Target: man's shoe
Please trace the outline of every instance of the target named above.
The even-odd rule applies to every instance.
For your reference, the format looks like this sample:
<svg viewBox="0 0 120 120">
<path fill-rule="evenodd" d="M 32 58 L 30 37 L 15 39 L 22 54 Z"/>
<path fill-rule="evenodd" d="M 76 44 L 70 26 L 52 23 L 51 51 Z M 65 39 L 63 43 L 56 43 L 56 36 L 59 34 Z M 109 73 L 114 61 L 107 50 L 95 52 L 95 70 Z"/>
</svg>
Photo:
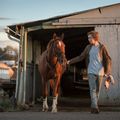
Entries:
<svg viewBox="0 0 120 120">
<path fill-rule="evenodd" d="M 91 108 L 91 113 L 94 114 L 99 114 L 99 109 L 97 108 Z"/>
</svg>

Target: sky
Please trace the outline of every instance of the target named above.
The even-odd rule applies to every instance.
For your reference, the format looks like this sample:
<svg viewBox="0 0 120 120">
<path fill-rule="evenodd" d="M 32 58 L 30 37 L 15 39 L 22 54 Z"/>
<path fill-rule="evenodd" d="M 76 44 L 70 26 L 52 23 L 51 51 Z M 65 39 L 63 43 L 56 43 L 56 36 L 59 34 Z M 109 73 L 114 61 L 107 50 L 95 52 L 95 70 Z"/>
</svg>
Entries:
<svg viewBox="0 0 120 120">
<path fill-rule="evenodd" d="M 120 3 L 120 0 L 0 0 L 0 36 L 2 32 L 2 39 L 0 37 L 0 41 L 3 40 L 3 39 L 5 40 L 9 39 L 3 35 L 3 31 L 1 32 L 1 27 L 2 28 L 8 25 L 16 24 L 21 23 L 22 23 L 39 20 L 48 18 L 53 17 L 60 15 L 63 15 L 76 12 L 87 10 L 95 8 L 104 6 L 113 4 Z"/>
<path fill-rule="evenodd" d="M 86 10 L 99 7 L 108 5 L 118 3 L 120 3 L 120 0 L 0 0 L 0 20 L 0 26 L 4 26 L 19 23 L 33 21 L 47 18 L 56 16 L 61 15 L 67 14 L 80 11 Z M 5 18 L 7 19 L 4 19 Z"/>
</svg>

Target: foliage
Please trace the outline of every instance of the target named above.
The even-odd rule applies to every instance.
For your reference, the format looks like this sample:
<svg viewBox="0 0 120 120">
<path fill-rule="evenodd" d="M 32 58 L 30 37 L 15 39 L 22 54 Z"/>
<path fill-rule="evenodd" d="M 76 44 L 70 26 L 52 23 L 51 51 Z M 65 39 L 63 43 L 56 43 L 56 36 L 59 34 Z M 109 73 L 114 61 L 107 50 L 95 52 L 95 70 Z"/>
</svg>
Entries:
<svg viewBox="0 0 120 120">
<path fill-rule="evenodd" d="M 12 107 L 12 105 L 9 99 L 4 98 L 2 97 L 0 101 L 0 107 L 4 109 L 5 111 L 9 111 Z"/>
</svg>

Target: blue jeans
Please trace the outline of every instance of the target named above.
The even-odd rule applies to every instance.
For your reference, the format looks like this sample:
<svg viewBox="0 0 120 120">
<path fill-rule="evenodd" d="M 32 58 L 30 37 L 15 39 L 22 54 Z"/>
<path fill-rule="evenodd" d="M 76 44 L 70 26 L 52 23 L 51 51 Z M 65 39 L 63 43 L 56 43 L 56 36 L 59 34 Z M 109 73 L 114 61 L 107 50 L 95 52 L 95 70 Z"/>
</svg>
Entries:
<svg viewBox="0 0 120 120">
<path fill-rule="evenodd" d="M 91 108 L 98 108 L 98 103 L 99 91 L 101 84 L 101 82 L 103 78 L 103 76 L 101 76 L 93 74 L 88 74 L 89 86 L 90 90 L 91 104 Z"/>
</svg>

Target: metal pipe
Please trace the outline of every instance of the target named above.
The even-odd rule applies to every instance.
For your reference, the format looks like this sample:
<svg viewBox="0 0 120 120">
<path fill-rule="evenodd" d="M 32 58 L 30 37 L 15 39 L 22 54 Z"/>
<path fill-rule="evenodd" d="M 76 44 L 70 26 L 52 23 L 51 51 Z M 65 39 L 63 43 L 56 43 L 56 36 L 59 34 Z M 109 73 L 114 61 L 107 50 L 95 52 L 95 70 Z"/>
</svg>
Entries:
<svg viewBox="0 0 120 120">
<path fill-rule="evenodd" d="M 20 43 L 20 40 L 11 36 L 12 35 L 8 34 L 8 38 L 13 41 Z"/>
<path fill-rule="evenodd" d="M 8 31 L 10 31 L 16 35 L 18 35 L 19 37 L 22 36 L 8 27 L 4 29 L 6 30 L 5 31 L 8 35 L 10 32 Z"/>
<path fill-rule="evenodd" d="M 19 34 L 7 27 L 6 29 L 5 27 L 5 31 L 7 34 L 9 39 L 16 42 L 20 43 L 20 39 L 14 38 L 16 37 L 11 36 L 9 31 L 13 32 L 13 33 L 18 35 L 20 38 L 20 34 Z"/>
</svg>

